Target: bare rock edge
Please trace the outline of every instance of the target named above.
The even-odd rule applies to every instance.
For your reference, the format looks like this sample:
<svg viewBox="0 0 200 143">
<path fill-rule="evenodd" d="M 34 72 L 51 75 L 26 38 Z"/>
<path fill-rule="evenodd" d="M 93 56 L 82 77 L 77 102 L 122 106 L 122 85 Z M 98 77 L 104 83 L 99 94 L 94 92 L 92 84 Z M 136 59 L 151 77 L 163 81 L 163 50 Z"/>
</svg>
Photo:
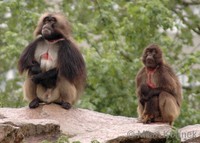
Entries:
<svg viewBox="0 0 200 143">
<path fill-rule="evenodd" d="M 38 143 L 45 140 L 55 141 L 61 134 L 68 135 L 70 142 L 76 141 L 80 141 L 82 143 L 89 143 L 92 141 L 96 140 L 102 143 L 135 143 L 133 142 L 142 143 L 153 143 L 155 142 L 164 143 L 169 135 L 172 129 L 168 124 L 147 124 L 137 123 L 137 118 L 132 118 L 119 116 L 115 116 L 111 115 L 88 110 L 86 109 L 73 108 L 69 110 L 66 110 L 57 105 L 53 104 L 43 105 L 35 109 L 29 109 L 28 107 L 18 108 L 0 108 L 0 142 L 3 143 Z M 200 143 L 200 124 L 195 125 L 187 126 L 186 127 L 179 129 L 179 135 L 181 138 L 181 142 L 187 143 L 192 142 Z"/>
</svg>

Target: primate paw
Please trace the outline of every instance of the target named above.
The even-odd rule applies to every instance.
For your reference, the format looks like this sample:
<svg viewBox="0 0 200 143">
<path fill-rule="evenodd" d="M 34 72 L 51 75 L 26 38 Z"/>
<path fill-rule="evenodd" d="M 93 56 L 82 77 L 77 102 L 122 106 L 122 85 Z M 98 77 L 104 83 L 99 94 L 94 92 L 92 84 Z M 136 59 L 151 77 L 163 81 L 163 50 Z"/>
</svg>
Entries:
<svg viewBox="0 0 200 143">
<path fill-rule="evenodd" d="M 39 106 L 40 100 L 37 98 L 36 98 L 29 103 L 29 108 L 35 108 Z"/>
<path fill-rule="evenodd" d="M 35 84 L 39 84 L 41 81 L 40 75 L 39 77 L 38 74 L 37 75 L 33 75 L 31 79 Z"/>
<path fill-rule="evenodd" d="M 63 108 L 68 110 L 69 109 L 72 107 L 70 103 L 66 102 L 63 102 L 61 105 Z"/>
<path fill-rule="evenodd" d="M 152 115 L 146 114 L 148 115 L 144 115 L 144 119 L 143 117 L 142 121 L 144 124 L 149 124 L 153 122 L 154 122 L 154 116 Z"/>
<path fill-rule="evenodd" d="M 64 107 L 63 108 L 68 110 L 69 109 L 73 106 L 69 103 L 67 102 L 58 102 L 60 103 L 55 103 L 62 106 L 60 107 Z"/>
<path fill-rule="evenodd" d="M 33 74 L 37 74 L 42 72 L 40 67 L 38 66 L 33 66 L 31 69 L 31 73 Z"/>
<path fill-rule="evenodd" d="M 151 121 L 153 120 L 149 119 L 145 122 L 145 124 L 149 124 L 153 122 Z"/>
<path fill-rule="evenodd" d="M 150 90 L 152 90 L 147 86 L 149 85 L 144 84 L 142 85 L 141 86 L 141 91 L 143 95 L 147 95 Z"/>
<path fill-rule="evenodd" d="M 38 62 L 34 61 L 33 62 L 31 66 L 29 66 L 29 74 L 33 75 L 36 74 L 41 73 L 42 72 L 40 66 L 40 64 Z"/>
</svg>

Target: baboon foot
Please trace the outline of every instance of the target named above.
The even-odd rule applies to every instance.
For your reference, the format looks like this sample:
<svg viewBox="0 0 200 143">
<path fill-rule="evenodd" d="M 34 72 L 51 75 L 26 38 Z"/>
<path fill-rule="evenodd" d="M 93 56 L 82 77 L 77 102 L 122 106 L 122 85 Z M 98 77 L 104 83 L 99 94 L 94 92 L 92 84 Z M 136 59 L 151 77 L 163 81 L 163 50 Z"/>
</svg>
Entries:
<svg viewBox="0 0 200 143">
<path fill-rule="evenodd" d="M 39 106 L 40 100 L 39 98 L 36 98 L 32 100 L 29 104 L 29 108 L 37 108 Z"/>
<path fill-rule="evenodd" d="M 60 102 L 55 104 L 61 105 L 61 107 L 63 107 L 65 109 L 69 110 L 72 106 L 70 103 L 66 102 Z"/>
</svg>

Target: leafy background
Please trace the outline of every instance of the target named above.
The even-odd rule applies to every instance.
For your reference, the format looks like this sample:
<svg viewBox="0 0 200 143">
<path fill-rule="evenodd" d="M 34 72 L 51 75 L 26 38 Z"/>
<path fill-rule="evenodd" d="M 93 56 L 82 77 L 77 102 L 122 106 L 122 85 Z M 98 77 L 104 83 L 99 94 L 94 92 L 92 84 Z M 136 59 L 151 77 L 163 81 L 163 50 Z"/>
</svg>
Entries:
<svg viewBox="0 0 200 143">
<path fill-rule="evenodd" d="M 184 98 L 180 117 L 175 122 L 175 127 L 182 127 L 187 125 L 200 123 L 200 83 L 199 85 L 200 77 L 200 57 L 200 40 L 195 45 L 194 40 L 195 37 L 199 38 L 200 34 L 200 2 L 197 0 L 190 1 L 182 0 L 134 0 L 106 0 L 102 1 L 98 0 L 64 0 L 39 1 L 15 0 L 4 0 L 0 2 L 0 107 L 20 107 L 28 105 L 23 99 L 21 87 L 23 83 L 24 77 L 19 75 L 16 67 L 19 56 L 22 51 L 33 38 L 33 32 L 39 17 L 43 12 L 50 11 L 59 11 L 64 13 L 70 22 L 73 29 L 73 35 L 80 47 L 86 61 L 88 74 L 87 85 L 85 92 L 81 99 L 76 106 L 110 114 L 127 116 L 132 117 L 137 117 L 136 106 L 137 108 L 137 101 L 135 93 L 135 77 L 139 69 L 142 65 L 141 60 L 141 55 L 144 48 L 151 43 L 156 43 L 160 45 L 164 53 L 166 61 L 173 67 L 180 79 L 184 79 L 183 90 L 183 94 Z"/>
</svg>

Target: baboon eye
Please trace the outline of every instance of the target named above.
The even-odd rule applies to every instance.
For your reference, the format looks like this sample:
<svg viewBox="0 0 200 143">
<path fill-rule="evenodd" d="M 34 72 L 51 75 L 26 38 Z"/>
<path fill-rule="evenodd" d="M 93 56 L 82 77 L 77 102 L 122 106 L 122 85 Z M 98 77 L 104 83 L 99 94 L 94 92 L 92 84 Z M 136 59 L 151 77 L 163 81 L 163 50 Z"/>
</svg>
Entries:
<svg viewBox="0 0 200 143">
<path fill-rule="evenodd" d="M 56 19 L 53 17 L 45 17 L 43 21 L 44 24 L 49 23 L 56 23 Z"/>
<path fill-rule="evenodd" d="M 55 20 L 57 19 L 53 18 L 52 17 L 51 22 L 55 22 L 54 23 L 57 21 Z"/>
<path fill-rule="evenodd" d="M 146 50 L 146 51 L 147 56 L 150 52 L 151 54 L 150 50 Z"/>
<path fill-rule="evenodd" d="M 49 21 L 49 17 L 45 17 L 43 20 L 43 23 L 47 23 Z"/>
</svg>

